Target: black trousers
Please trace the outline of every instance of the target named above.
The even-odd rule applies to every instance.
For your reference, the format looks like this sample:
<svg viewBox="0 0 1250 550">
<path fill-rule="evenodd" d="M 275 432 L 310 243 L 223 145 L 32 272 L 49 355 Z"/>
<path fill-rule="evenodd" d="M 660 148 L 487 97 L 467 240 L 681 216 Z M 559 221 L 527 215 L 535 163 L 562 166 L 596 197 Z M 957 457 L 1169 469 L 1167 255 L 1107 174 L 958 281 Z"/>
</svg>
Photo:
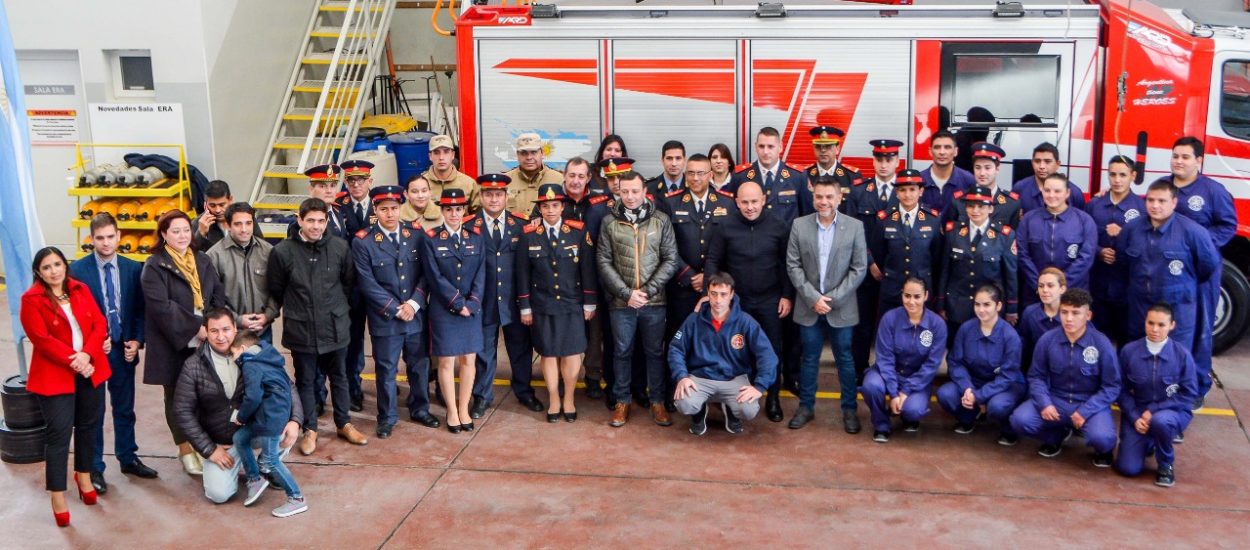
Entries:
<svg viewBox="0 0 1250 550">
<path fill-rule="evenodd" d="M 296 383 L 303 408 L 304 430 L 317 430 L 317 408 L 314 395 L 316 390 L 315 384 L 319 374 L 329 379 L 331 390 L 330 395 L 333 407 L 333 416 L 336 427 L 340 428 L 350 422 L 349 410 L 350 398 L 346 369 L 347 348 L 342 348 L 337 350 L 320 354 L 291 352 L 296 375 Z"/>
<path fill-rule="evenodd" d="M 752 317 L 760 326 L 779 359 L 783 356 L 783 321 L 786 321 L 777 316 L 777 301 L 766 301 L 756 303 L 741 301 L 742 310 Z M 783 367 L 779 364 L 777 375 L 768 390 L 771 395 L 777 395 L 782 382 L 782 372 Z M 754 382 L 755 375 L 753 372 L 751 377 Z"/>
<path fill-rule="evenodd" d="M 93 468 L 95 449 L 95 432 L 101 419 L 100 415 L 105 389 L 104 384 L 93 388 L 90 379 L 75 375 L 75 393 L 51 396 L 38 396 L 38 402 L 46 423 L 45 464 L 46 490 L 51 491 L 65 491 L 67 487 L 67 465 L 71 435 L 74 443 L 74 472 L 90 473 Z"/>
</svg>

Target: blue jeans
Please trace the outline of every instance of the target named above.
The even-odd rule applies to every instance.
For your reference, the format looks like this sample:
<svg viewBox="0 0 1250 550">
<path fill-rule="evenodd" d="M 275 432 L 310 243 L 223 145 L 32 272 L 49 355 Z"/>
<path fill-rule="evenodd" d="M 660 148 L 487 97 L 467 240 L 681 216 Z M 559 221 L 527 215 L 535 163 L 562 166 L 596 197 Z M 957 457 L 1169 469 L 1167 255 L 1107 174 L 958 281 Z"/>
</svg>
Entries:
<svg viewBox="0 0 1250 550">
<path fill-rule="evenodd" d="M 832 349 L 837 368 L 841 391 L 841 408 L 845 411 L 854 411 L 857 407 L 856 397 L 857 393 L 856 373 L 852 351 L 853 326 L 843 327 L 832 327 L 822 316 L 811 326 L 800 326 L 801 352 L 799 386 L 800 407 L 813 409 L 816 397 L 820 358 L 826 338 Z"/>
<path fill-rule="evenodd" d="M 631 399 L 632 372 L 629 367 L 633 355 L 635 342 L 641 341 L 645 358 L 647 378 L 648 396 L 651 404 L 661 404 L 665 402 L 664 392 L 667 373 L 667 366 L 663 358 L 663 353 L 666 312 L 665 306 L 649 305 L 640 309 L 628 308 L 611 310 L 610 314 L 614 343 L 614 366 L 620 366 L 615 369 L 612 391 L 617 403 L 629 403 Z"/>
<path fill-rule="evenodd" d="M 302 497 L 300 490 L 291 473 L 282 461 L 280 443 L 283 434 L 272 436 L 253 436 L 251 425 L 246 425 L 239 428 L 234 435 L 234 448 L 239 449 L 238 456 L 249 481 L 260 480 L 262 470 L 276 477 L 284 488 L 288 497 L 298 498 Z M 261 450 L 259 465 L 253 450 L 253 443 Z"/>
<path fill-rule="evenodd" d="M 114 431 L 114 448 L 116 457 L 121 465 L 129 465 L 138 459 L 135 432 L 136 419 L 135 408 L 135 371 L 138 361 L 126 362 L 124 356 L 124 342 L 113 342 L 108 358 L 112 374 L 107 382 L 107 389 L 111 406 Z M 103 457 L 104 453 L 104 443 L 105 399 L 99 399 L 98 420 L 95 429 L 95 449 L 93 471 L 103 473 L 106 467 Z"/>
</svg>

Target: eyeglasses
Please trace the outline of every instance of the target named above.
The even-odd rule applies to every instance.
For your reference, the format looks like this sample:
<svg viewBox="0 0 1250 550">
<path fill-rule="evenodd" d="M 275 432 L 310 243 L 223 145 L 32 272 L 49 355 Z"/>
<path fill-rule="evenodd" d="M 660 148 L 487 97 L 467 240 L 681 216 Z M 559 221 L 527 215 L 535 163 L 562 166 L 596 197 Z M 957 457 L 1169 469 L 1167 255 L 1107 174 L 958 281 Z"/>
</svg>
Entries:
<svg viewBox="0 0 1250 550">
<path fill-rule="evenodd" d="M 689 177 L 702 178 L 712 173 L 709 171 L 686 171 L 686 175 Z"/>
<path fill-rule="evenodd" d="M 369 178 L 361 177 L 352 177 L 346 179 L 346 184 L 351 185 L 362 184 L 367 182 Z"/>
</svg>

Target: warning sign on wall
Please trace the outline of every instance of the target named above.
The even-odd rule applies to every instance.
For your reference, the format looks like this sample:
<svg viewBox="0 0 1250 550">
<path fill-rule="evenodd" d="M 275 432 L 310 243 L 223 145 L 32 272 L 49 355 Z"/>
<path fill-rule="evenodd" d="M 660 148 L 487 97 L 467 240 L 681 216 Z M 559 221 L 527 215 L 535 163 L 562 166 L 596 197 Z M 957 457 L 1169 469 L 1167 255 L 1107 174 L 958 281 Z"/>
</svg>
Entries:
<svg viewBox="0 0 1250 550">
<path fill-rule="evenodd" d="M 77 110 L 42 110 L 32 109 L 27 111 L 30 133 L 31 145 L 73 145 L 79 141 L 79 127 Z"/>
</svg>

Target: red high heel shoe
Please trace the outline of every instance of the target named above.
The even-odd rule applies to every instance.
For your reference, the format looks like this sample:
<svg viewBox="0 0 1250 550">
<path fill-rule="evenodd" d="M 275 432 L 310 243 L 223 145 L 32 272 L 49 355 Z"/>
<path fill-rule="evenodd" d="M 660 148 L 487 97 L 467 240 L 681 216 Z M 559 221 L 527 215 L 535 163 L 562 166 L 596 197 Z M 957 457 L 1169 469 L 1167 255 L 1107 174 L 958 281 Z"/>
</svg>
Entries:
<svg viewBox="0 0 1250 550">
<path fill-rule="evenodd" d="M 54 518 L 56 523 L 58 527 L 65 527 L 70 525 L 70 513 L 67 509 L 65 512 L 53 512 Z"/>
<path fill-rule="evenodd" d="M 78 488 L 78 494 L 80 501 L 87 505 L 93 505 L 97 504 L 98 496 L 98 492 L 94 489 L 84 493 L 80 487 Z"/>
</svg>

